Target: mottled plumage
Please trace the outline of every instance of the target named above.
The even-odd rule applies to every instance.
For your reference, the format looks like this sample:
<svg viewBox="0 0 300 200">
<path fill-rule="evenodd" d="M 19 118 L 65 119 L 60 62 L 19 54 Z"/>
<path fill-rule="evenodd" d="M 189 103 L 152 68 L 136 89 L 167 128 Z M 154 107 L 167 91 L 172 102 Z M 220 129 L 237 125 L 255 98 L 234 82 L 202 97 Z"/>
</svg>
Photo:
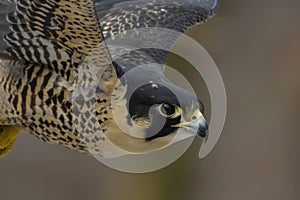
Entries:
<svg viewBox="0 0 300 200">
<path fill-rule="evenodd" d="M 129 115 L 131 119 L 142 125 L 141 132 L 146 133 L 146 127 L 150 126 L 155 120 L 149 120 L 149 107 L 144 105 L 150 93 L 156 98 L 149 105 L 178 104 L 176 99 L 169 100 L 170 95 L 164 95 L 165 87 L 180 91 L 187 96 L 191 95 L 182 89 L 176 87 L 166 80 L 156 80 L 158 76 L 163 77 L 163 71 L 149 68 L 146 80 L 155 81 L 156 87 L 142 88 L 146 93 L 141 96 L 141 90 L 137 90 L 136 96 L 139 100 L 131 101 L 125 97 L 126 90 L 130 87 L 132 79 L 117 85 L 117 95 L 111 95 L 119 79 L 125 72 L 141 63 L 165 62 L 167 52 L 159 50 L 138 50 L 126 53 L 112 63 L 109 51 L 116 51 L 114 47 L 107 48 L 103 38 L 112 38 L 120 33 L 134 28 L 161 27 L 183 32 L 187 27 L 207 20 L 214 14 L 216 5 L 215 1 L 189 0 L 170 1 L 166 0 L 140 1 L 126 1 L 122 2 L 111 0 L 96 1 L 96 5 L 92 0 L 1 0 L 0 5 L 1 28 L 0 35 L 0 126 L 4 131 L 11 131 L 6 127 L 15 127 L 13 133 L 23 130 L 32 134 L 48 143 L 60 144 L 72 149 L 88 154 L 99 154 L 103 156 L 117 156 L 122 153 L 114 152 L 112 142 L 126 151 L 135 152 L 145 152 L 158 149 L 170 143 L 171 139 L 159 140 L 167 137 L 181 126 L 176 127 L 182 120 L 183 114 L 176 118 L 176 125 L 172 120 L 165 124 L 164 134 L 143 138 L 133 138 L 123 133 L 114 120 L 112 102 L 112 98 L 118 101 L 123 105 L 134 102 L 133 107 L 143 110 L 124 110 L 120 115 L 124 116 L 124 122 Z M 186 101 L 187 105 L 196 107 L 181 108 L 183 112 L 190 112 L 190 118 L 198 108 L 203 113 L 203 105 L 192 98 Z M 0 133 L 0 149 L 11 148 L 11 142 L 5 146 L 1 142 L 10 137 Z"/>
</svg>

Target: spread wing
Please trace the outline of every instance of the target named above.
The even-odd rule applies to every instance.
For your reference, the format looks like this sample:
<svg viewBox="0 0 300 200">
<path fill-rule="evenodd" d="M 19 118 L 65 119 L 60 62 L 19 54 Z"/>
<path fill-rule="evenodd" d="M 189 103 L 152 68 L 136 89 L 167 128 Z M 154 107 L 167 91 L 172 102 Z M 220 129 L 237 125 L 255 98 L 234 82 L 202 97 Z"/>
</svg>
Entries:
<svg viewBox="0 0 300 200">
<path fill-rule="evenodd" d="M 218 5 L 218 0 L 135 0 L 96 0 L 96 9 L 102 28 L 103 34 L 107 41 L 112 57 L 126 70 L 138 65 L 150 63 L 154 63 L 165 64 L 168 53 L 175 41 L 181 34 L 190 27 L 208 20 L 216 13 Z"/>
<path fill-rule="evenodd" d="M 0 13 L 1 21 L 0 40 L 1 44 L 0 51 L 1 56 L 0 61 L 1 69 L 0 98 L 4 100 L 4 104 L 0 103 L 1 111 L 1 121 L 14 125 L 19 123 L 29 131 L 41 139 L 51 143 L 59 143 L 71 148 L 83 151 L 87 151 L 81 144 L 89 146 L 89 141 L 101 140 L 97 138 L 104 137 L 99 123 L 93 123 L 98 120 L 94 114 L 96 108 L 107 108 L 106 103 L 99 102 L 95 103 L 95 99 L 109 101 L 112 86 L 117 77 L 101 32 L 93 0 L 0 0 Z M 106 117 L 102 115 L 103 120 L 108 121 Z"/>
<path fill-rule="evenodd" d="M 9 24 L 6 19 L 7 14 L 15 10 L 15 6 L 13 2 L 7 1 L 0 1 L 0 38 L 0 58 L 8 58 L 8 55 L 3 51 L 9 46 L 3 41 L 4 36 L 10 32 L 9 25 Z"/>
<path fill-rule="evenodd" d="M 188 28 L 198 23 L 204 22 L 211 18 L 215 13 L 218 7 L 218 0 L 96 0 L 95 2 L 97 14 L 101 22 L 104 36 L 109 37 L 133 28 L 154 27 L 160 27 L 167 28 L 181 32 L 183 32 Z"/>
<path fill-rule="evenodd" d="M 60 1 L 50 0 L 46 1 L 38 0 L 0 0 L 0 58 L 7 58 L 9 54 L 14 59 L 16 58 L 30 62 L 44 65 L 60 74 L 68 80 L 72 79 L 74 71 L 78 68 L 78 64 L 98 45 L 99 56 L 95 56 L 100 69 L 105 69 L 110 62 L 110 58 L 105 46 L 94 10 L 94 3 L 92 0 L 84 1 L 68 0 L 70 1 Z M 121 33 L 125 33 L 133 29 L 157 27 L 173 30 L 179 33 L 184 32 L 187 28 L 199 23 L 206 21 L 215 14 L 217 6 L 217 0 L 135 0 L 137 1 L 128 0 L 95 0 L 95 6 L 102 28 L 103 34 L 106 39 L 114 37 Z M 166 49 L 170 49 L 172 45 L 176 40 L 179 34 L 174 35 L 159 39 L 156 34 L 149 34 L 144 37 L 138 37 L 128 34 L 127 36 L 136 42 L 132 46 L 138 46 L 138 48 L 120 46 L 120 41 L 109 42 L 109 49 L 113 57 L 118 57 L 117 62 L 126 69 L 142 64 L 155 62 L 156 63 L 164 64 L 168 53 Z M 156 44 L 155 47 L 163 43 L 163 47 L 154 49 L 148 48 L 147 43 Z M 3 39 L 5 35 L 5 42 Z"/>
<path fill-rule="evenodd" d="M 109 54 L 103 41 L 103 37 L 101 32 L 96 14 L 93 0 L 85 0 L 83 1 L 75 0 L 7 0 L 2 0 L 0 3 L 0 15 L 1 19 L 0 24 L 1 29 L 0 34 L 0 55 L 2 59 L 8 56 L 12 58 L 22 60 L 26 62 L 33 63 L 46 67 L 60 75 L 67 80 L 72 80 L 79 66 L 88 55 L 92 52 L 97 55 L 92 58 L 98 65 L 97 67 L 104 70 L 111 63 Z"/>
</svg>

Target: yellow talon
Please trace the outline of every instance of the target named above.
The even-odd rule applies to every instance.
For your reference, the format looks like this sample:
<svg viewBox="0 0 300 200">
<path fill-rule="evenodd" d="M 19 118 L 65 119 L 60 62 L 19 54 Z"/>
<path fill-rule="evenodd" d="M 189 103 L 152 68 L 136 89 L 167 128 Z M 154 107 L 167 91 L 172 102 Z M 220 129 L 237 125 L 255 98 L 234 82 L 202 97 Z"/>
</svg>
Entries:
<svg viewBox="0 0 300 200">
<path fill-rule="evenodd" d="M 0 126 L 0 158 L 6 156 L 12 149 L 18 135 L 20 129 L 19 127 L 11 126 Z"/>
</svg>

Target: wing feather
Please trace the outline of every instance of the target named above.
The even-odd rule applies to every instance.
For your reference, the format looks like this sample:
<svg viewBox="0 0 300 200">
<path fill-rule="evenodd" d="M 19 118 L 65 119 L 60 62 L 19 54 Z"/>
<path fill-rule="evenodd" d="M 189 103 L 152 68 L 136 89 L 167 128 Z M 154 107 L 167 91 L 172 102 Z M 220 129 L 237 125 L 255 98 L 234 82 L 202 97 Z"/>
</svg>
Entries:
<svg viewBox="0 0 300 200">
<path fill-rule="evenodd" d="M 13 4 L 5 0 L 0 6 L 0 10 L 5 10 L 5 12 L 0 12 L 0 15 L 8 14 L 6 18 L 8 20 L 2 23 L 10 26 L 10 32 L 6 31 L 0 33 L 8 47 L 4 45 L 0 50 L 2 54 L 6 53 L 12 57 L 28 62 L 45 66 L 61 75 L 68 80 L 72 80 L 81 62 L 93 52 L 94 56 L 93 61 L 98 64 L 98 69 L 104 71 L 111 63 L 110 57 L 103 39 L 98 20 L 95 11 L 93 0 L 77 1 L 79 0 L 18 0 Z M 71 76 L 66 77 L 67 74 Z"/>
<path fill-rule="evenodd" d="M 117 58 L 115 61 L 123 67 L 125 71 L 142 64 L 154 63 L 165 64 L 168 53 L 174 43 L 180 35 L 182 33 L 189 28 L 197 24 L 205 22 L 215 15 L 218 5 L 218 0 L 137 0 L 96 0 L 96 9 L 105 39 L 106 39 L 113 59 Z M 162 31 L 162 33 L 154 32 L 156 30 L 150 28 L 162 28 L 174 32 Z M 120 44 L 126 42 L 126 47 L 122 49 Z M 110 42 L 119 36 L 120 40 Z M 149 48 L 149 46 L 154 46 L 159 48 Z M 117 54 L 122 54 L 122 56 L 114 56 Z M 131 41 L 130 45 L 128 41 Z"/>
</svg>

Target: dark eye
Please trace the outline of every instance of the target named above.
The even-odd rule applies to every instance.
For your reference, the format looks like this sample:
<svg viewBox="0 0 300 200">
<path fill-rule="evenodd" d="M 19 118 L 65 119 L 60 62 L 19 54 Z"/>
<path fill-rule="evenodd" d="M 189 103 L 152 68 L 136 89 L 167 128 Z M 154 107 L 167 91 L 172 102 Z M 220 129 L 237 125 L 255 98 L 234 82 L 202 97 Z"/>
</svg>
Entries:
<svg viewBox="0 0 300 200">
<path fill-rule="evenodd" d="M 179 106 L 171 104 L 163 103 L 164 104 L 160 104 L 159 109 L 159 111 L 161 114 L 162 115 L 169 118 L 175 118 L 181 115 L 182 110 L 181 109 Z"/>
</svg>

